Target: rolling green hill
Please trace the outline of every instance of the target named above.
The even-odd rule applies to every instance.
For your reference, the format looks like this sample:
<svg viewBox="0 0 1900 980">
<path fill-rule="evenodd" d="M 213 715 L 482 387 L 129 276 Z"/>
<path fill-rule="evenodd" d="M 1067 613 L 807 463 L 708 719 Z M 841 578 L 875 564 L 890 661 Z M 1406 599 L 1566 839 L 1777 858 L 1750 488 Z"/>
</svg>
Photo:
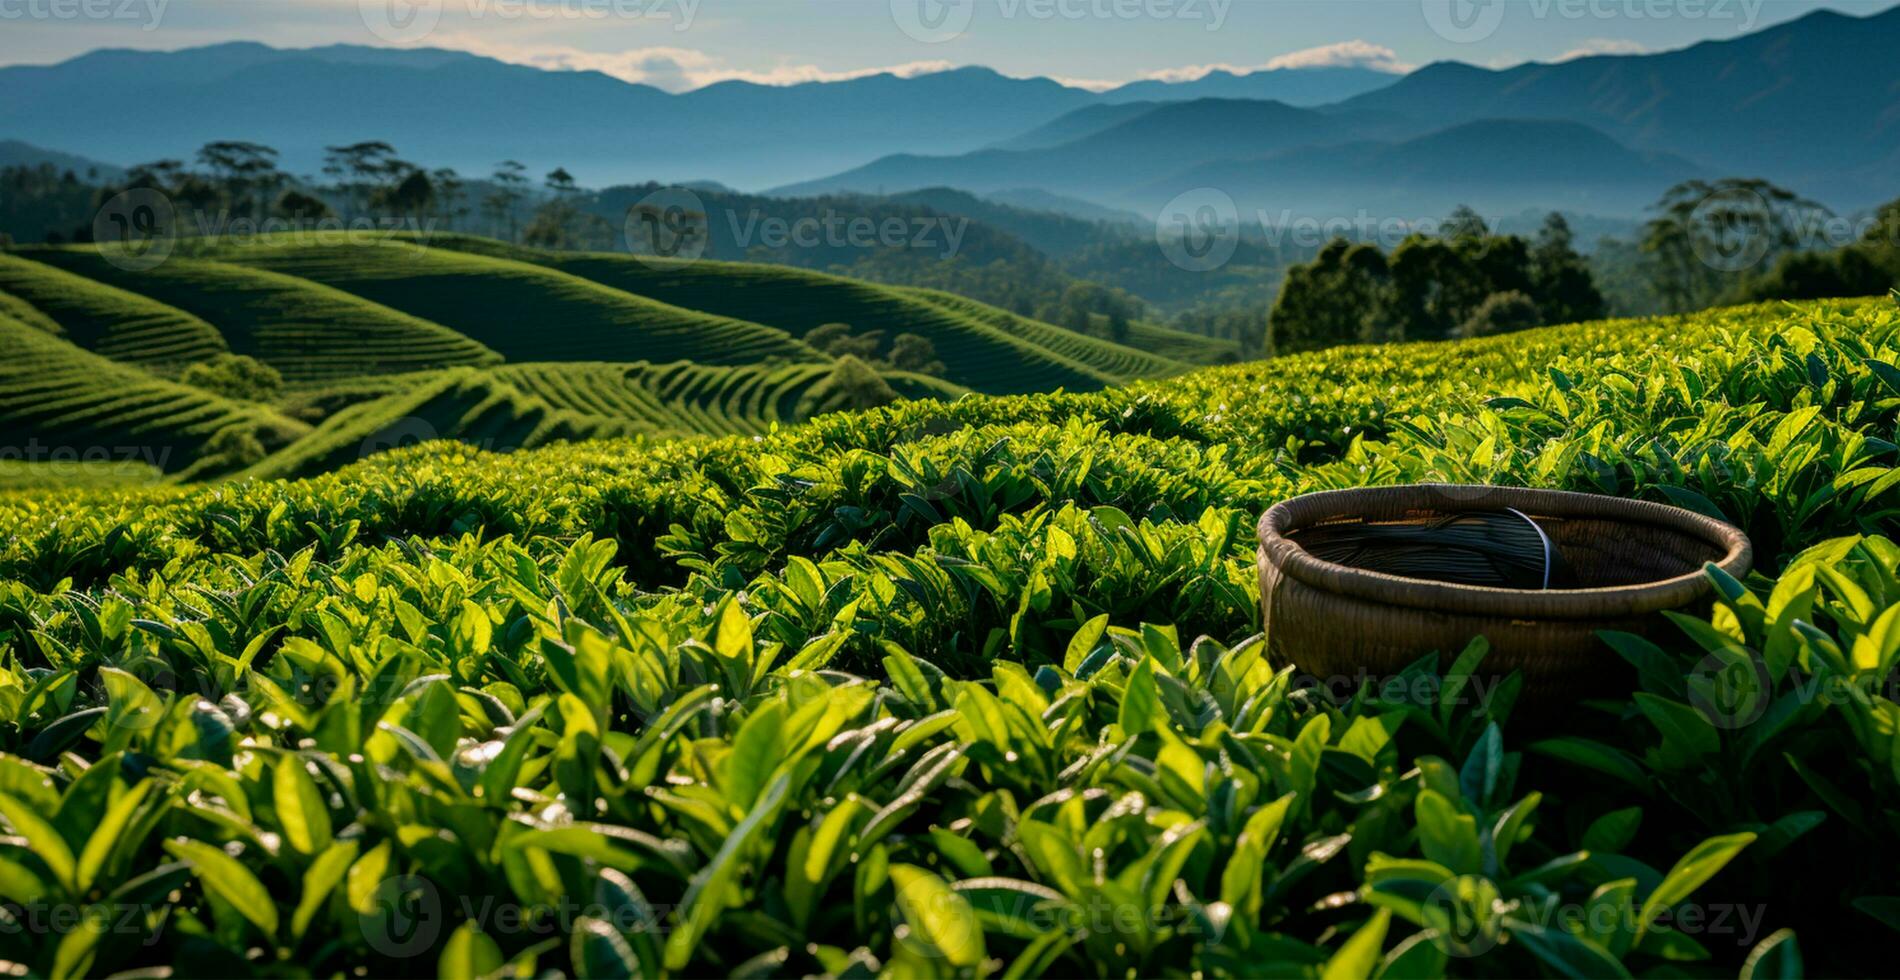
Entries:
<svg viewBox="0 0 1900 980">
<path fill-rule="evenodd" d="M 39 311 L 22 319 L 30 325 L 43 328 L 50 322 L 72 343 L 112 360 L 170 371 L 227 349 L 219 330 L 206 321 L 135 292 L 118 289 L 17 255 L 0 252 L 0 292 Z"/>
<path fill-rule="evenodd" d="M 0 254 L 0 311 L 22 356 L 0 380 L 0 449 L 53 438 L 81 445 L 128 445 L 156 457 L 169 479 L 304 475 L 416 439 L 451 438 L 499 451 L 530 448 L 556 441 L 618 436 L 759 435 L 824 414 L 911 399 L 954 400 L 969 392 L 1020 394 L 1057 389 L 1090 391 L 1188 370 L 1184 361 L 1070 331 L 946 293 L 879 285 L 785 267 L 715 262 L 647 264 L 626 255 L 545 252 L 483 239 L 287 234 L 242 240 L 185 240 L 156 268 L 133 271 L 113 265 L 90 246 L 36 246 Z M 822 325 L 846 323 L 859 338 L 878 331 L 884 350 L 905 333 L 929 340 L 942 376 L 896 371 L 885 361 L 823 353 L 801 339 Z M 252 356 L 282 374 L 282 388 L 225 387 L 224 374 L 184 373 L 187 365 L 225 354 Z M 1219 342 L 1136 325 L 1132 339 L 1160 350 L 1206 358 Z M 213 446 L 210 437 L 233 426 L 257 433 L 248 442 L 234 434 Z M 218 392 L 238 392 L 269 403 L 233 402 Z"/>
<path fill-rule="evenodd" d="M 606 419 L 625 419 L 650 434 L 761 434 L 776 425 L 800 422 L 826 412 L 863 407 L 841 392 L 835 376 L 852 369 L 847 365 L 812 364 L 724 367 L 681 362 L 657 364 L 642 362 L 627 365 L 541 363 L 504 366 L 491 373 L 563 410 Z M 964 390 L 924 375 L 888 371 L 880 376 L 893 397 L 954 399 Z"/>
<path fill-rule="evenodd" d="M 0 316 L 0 431 L 8 434 L 6 450 L 18 452 L 28 464 L 42 458 L 51 461 L 134 461 L 174 474 L 230 468 L 230 463 L 209 459 L 223 449 L 211 440 L 225 429 L 248 432 L 265 452 L 286 446 L 308 433 L 309 427 L 259 405 L 237 402 L 161 378 L 134 366 L 117 363 L 10 317 Z"/>
<path fill-rule="evenodd" d="M 482 239 L 451 237 L 437 240 L 441 246 L 531 261 L 621 291 L 679 306 L 774 326 L 800 337 L 827 323 L 845 323 L 858 332 L 881 330 L 889 337 L 908 332 L 930 340 L 946 367 L 945 379 L 981 392 L 1001 394 L 1066 389 L 1083 390 L 1186 370 L 1188 365 L 940 293 L 872 284 L 802 269 L 715 261 L 649 260 L 604 253 L 543 252 Z"/>
<path fill-rule="evenodd" d="M 108 285 L 135 292 L 214 324 L 233 353 L 252 355 L 278 369 L 288 381 L 307 381 L 500 362 L 502 357 L 472 339 L 438 325 L 307 279 L 222 262 L 175 257 L 151 270 L 131 272 L 113 266 L 90 247 L 29 249 L 28 257 Z"/>
<path fill-rule="evenodd" d="M 329 416 L 311 434 L 244 471 L 244 477 L 286 478 L 325 472 L 383 451 L 440 439 L 455 440 L 490 452 L 509 452 L 557 441 L 631 435 L 644 431 L 639 425 L 610 417 L 569 412 L 516 388 L 490 372 L 458 368 L 410 378 L 400 391 L 350 405 Z"/>
<path fill-rule="evenodd" d="M 632 295 L 545 267 L 456 250 L 431 248 L 398 238 L 342 244 L 303 244 L 265 239 L 253 245 L 216 247 L 209 253 L 223 260 L 315 281 L 445 327 L 486 346 L 511 361 L 685 359 L 718 364 L 743 364 L 769 360 L 820 361 L 825 358 L 780 330 Z"/>
</svg>

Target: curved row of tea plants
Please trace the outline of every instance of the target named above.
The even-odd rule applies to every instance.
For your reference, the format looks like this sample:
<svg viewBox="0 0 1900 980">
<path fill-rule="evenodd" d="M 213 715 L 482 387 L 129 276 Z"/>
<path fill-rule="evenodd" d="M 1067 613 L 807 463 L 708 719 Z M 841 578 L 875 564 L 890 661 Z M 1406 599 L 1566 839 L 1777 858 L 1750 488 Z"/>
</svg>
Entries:
<svg viewBox="0 0 1900 980">
<path fill-rule="evenodd" d="M 169 965 L 203 974 L 648 974 L 1783 975 L 1875 972 L 1899 918 L 1900 710 L 1889 688 L 1900 651 L 1899 311 L 1886 302 L 1727 310 L 1669 322 L 1589 324 L 1459 345 L 1345 349 L 1095 393 L 906 403 L 750 437 L 672 442 L 599 441 L 498 456 L 447 442 L 400 450 L 309 479 L 0 497 L 0 860 L 1 958 L 52 976 Z M 1667 645 L 1607 636 L 1605 662 L 1625 668 L 1630 695 L 1530 718 L 1514 710 L 1516 683 L 1484 674 L 1482 640 L 1372 685 L 1323 685 L 1266 661 L 1257 629 L 1252 523 L 1268 503 L 1313 488 L 1432 479 L 1558 486 L 1675 502 L 1728 516 L 1757 537 L 1762 575 L 1717 582 L 1721 602 Z"/>
<path fill-rule="evenodd" d="M 188 364 L 229 350 L 217 328 L 199 318 L 142 295 L 107 286 L 44 264 L 7 254 L 0 254 L 0 295 L 7 298 L 5 312 L 15 320 L 65 338 L 84 349 L 113 360 L 175 372 Z"/>
<path fill-rule="evenodd" d="M 304 436 L 310 427 L 263 406 L 230 400 L 97 355 L 0 312 L 0 431 L 21 434 L 0 452 L 0 462 L 45 466 L 50 473 L 67 464 L 130 463 L 135 471 L 185 472 L 198 465 L 217 462 L 222 449 L 216 441 L 222 431 L 251 432 L 263 450 L 282 447 Z"/>
<path fill-rule="evenodd" d="M 310 381 L 500 362 L 501 356 L 477 342 L 442 326 L 306 279 L 226 263 L 176 257 L 154 268 L 132 271 L 116 268 L 94 249 L 38 249 L 30 254 L 39 261 L 174 307 L 216 325 L 231 352 L 253 356 L 277 369 L 289 382 Z"/>
</svg>

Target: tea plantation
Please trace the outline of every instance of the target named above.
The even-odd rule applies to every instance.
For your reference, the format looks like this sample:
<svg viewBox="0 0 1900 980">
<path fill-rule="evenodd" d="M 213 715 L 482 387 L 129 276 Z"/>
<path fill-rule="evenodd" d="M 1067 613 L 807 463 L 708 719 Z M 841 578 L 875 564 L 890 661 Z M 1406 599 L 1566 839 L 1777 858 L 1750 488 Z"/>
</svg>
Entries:
<svg viewBox="0 0 1900 980">
<path fill-rule="evenodd" d="M 468 236 L 313 232 L 239 238 L 183 239 L 158 263 L 128 262 L 90 246 L 29 246 L 0 251 L 0 350 L 16 352 L 0 370 L 0 454 L 0 463 L 105 447 L 181 482 L 233 476 L 306 476 L 387 447 L 441 437 L 504 451 L 581 438 L 759 434 L 830 411 L 878 406 L 894 400 L 1100 389 L 1238 357 L 1236 344 L 1147 324 L 1131 324 L 1124 343 L 1032 320 L 950 294 L 880 285 L 786 267 L 547 251 Z M 280 380 L 276 389 L 206 385 L 204 377 L 247 357 Z"/>
<path fill-rule="evenodd" d="M 0 953 L 11 974 L 76 977 L 171 966 L 181 975 L 798 975 L 1778 976 L 1881 972 L 1900 931 L 1900 709 L 1891 685 L 1900 650 L 1900 309 L 1888 300 L 1722 310 L 1680 320 L 1586 324 L 1466 343 L 1336 350 L 1091 391 L 910 402 L 719 438 L 594 440 L 502 455 L 446 441 L 387 452 L 306 479 L 15 491 L 0 497 Z M 1516 710 L 1516 684 L 1484 673 L 1484 641 L 1335 692 L 1262 655 L 1252 529 L 1262 509 L 1300 491 L 1412 480 L 1529 484 L 1669 501 L 1739 522 L 1756 540 L 1759 570 L 1663 645 L 1606 635 L 1601 664 L 1628 695 L 1532 713 Z M 725 403 L 760 405 L 753 382 L 625 365 L 578 385 L 518 367 L 463 366 L 433 399 L 534 398 L 556 430 L 583 403 L 685 386 Z M 254 262 L 418 317 L 423 314 L 330 256 Z M 578 304 L 608 276 L 576 259 L 528 277 Z M 155 381 L 110 396 L 169 398 L 182 419 L 255 408 L 186 399 Z M 341 437 L 294 471 L 327 470 L 361 444 Z M 1047 364 L 1111 374 L 1116 363 L 1051 351 Z M 98 424 L 78 405 L 60 424 Z"/>
</svg>

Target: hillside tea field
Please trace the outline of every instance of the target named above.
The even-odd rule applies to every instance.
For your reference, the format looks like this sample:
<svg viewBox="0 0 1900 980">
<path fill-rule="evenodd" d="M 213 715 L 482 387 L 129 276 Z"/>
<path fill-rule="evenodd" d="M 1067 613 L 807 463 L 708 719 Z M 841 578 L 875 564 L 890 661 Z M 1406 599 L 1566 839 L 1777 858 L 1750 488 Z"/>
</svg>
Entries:
<svg viewBox="0 0 1900 980">
<path fill-rule="evenodd" d="M 1785 976 L 1879 971 L 1900 936 L 1900 713 L 1891 684 L 1900 649 L 1899 311 L 1882 301 L 1724 310 L 1681 320 L 1589 324 L 1450 345 L 1335 350 L 1084 393 L 916 402 L 718 439 L 585 442 L 499 456 L 448 442 L 389 452 L 311 479 L 17 492 L 0 499 L 0 896 L 0 955 L 14 975 L 103 975 L 170 964 L 182 975 L 788 975 Z M 1262 656 L 1252 524 L 1269 504 L 1305 490 L 1416 481 L 1524 484 L 1642 497 L 1728 517 L 1754 536 L 1759 573 L 1718 582 L 1720 601 L 1662 646 L 1611 634 L 1600 655 L 1629 695 L 1531 715 L 1514 709 L 1517 684 L 1485 675 L 1482 639 L 1389 677 L 1310 679 Z"/>
<path fill-rule="evenodd" d="M 1236 344 L 1144 323 L 1128 325 L 1128 344 L 1034 320 L 943 292 L 875 284 L 795 268 L 543 250 L 473 236 L 322 232 L 184 240 L 166 261 L 149 267 L 93 246 L 31 246 L 0 250 L 0 428 L 9 462 L 106 447 L 176 482 L 316 475 L 382 448 L 441 438 L 504 451 L 587 439 L 759 434 L 833 411 L 881 406 L 901 398 L 953 400 L 966 393 L 1087 392 L 1237 358 Z M 268 383 L 219 383 L 232 360 Z M 0 486 L 45 483 L 0 472 Z"/>
</svg>

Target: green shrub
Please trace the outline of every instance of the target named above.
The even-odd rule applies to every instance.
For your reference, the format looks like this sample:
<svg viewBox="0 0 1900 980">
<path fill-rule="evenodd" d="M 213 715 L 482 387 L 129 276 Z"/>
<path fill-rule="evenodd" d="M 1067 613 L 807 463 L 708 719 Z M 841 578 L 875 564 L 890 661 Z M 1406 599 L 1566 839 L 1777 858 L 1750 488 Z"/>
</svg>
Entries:
<svg viewBox="0 0 1900 980">
<path fill-rule="evenodd" d="M 189 365 L 181 377 L 183 383 L 223 397 L 250 402 L 272 402 L 277 398 L 283 383 L 282 375 L 268 364 L 247 355 L 217 354 L 209 360 Z"/>
<path fill-rule="evenodd" d="M 1534 327 L 1542 323 L 1543 315 L 1534 301 L 1522 292 L 1510 291 L 1490 294 L 1456 331 L 1457 336 L 1468 338 L 1482 337 L 1514 332 Z"/>
</svg>

